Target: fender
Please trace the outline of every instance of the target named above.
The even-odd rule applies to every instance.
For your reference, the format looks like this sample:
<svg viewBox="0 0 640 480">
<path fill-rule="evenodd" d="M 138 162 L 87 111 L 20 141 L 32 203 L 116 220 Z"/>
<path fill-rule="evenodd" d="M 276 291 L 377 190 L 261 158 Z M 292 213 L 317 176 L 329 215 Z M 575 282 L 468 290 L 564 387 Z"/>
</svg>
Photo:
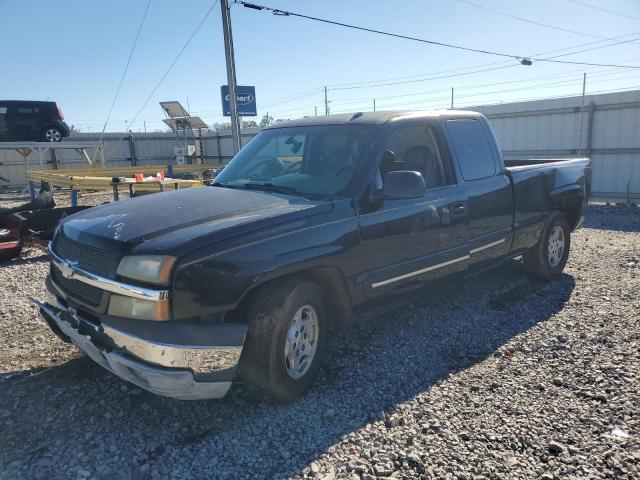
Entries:
<svg viewBox="0 0 640 480">
<path fill-rule="evenodd" d="M 362 296 L 362 284 L 356 284 L 357 267 L 346 261 L 345 256 L 359 241 L 357 220 L 354 215 L 344 218 L 326 222 L 319 228 L 298 230 L 253 244 L 237 247 L 213 256 L 203 256 L 201 260 L 192 260 L 177 267 L 174 278 L 173 303 L 173 319 L 179 319 L 209 316 L 235 309 L 249 291 L 262 284 L 273 279 L 298 272 L 324 268 L 332 268 L 339 272 L 346 284 L 352 299 L 357 302 Z"/>
</svg>

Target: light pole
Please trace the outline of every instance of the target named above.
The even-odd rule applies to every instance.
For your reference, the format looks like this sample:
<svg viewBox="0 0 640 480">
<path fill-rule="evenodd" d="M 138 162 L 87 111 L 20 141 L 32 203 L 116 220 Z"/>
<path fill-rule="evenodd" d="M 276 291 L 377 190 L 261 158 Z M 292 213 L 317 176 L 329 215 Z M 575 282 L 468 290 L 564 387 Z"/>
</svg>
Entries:
<svg viewBox="0 0 640 480">
<path fill-rule="evenodd" d="M 238 153 L 241 147 L 240 128 L 240 123 L 237 106 L 236 87 L 236 77 L 231 23 L 230 12 L 230 8 L 227 0 L 220 0 L 224 38 L 229 97 L 231 123 L 233 142 L 233 149 L 234 155 Z"/>
</svg>

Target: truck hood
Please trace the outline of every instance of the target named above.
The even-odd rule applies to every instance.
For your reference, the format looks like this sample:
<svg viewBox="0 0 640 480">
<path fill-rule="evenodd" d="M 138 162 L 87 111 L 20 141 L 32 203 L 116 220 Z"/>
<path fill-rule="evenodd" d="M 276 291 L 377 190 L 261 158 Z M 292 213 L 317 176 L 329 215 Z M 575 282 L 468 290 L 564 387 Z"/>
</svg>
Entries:
<svg viewBox="0 0 640 480">
<path fill-rule="evenodd" d="M 66 236 L 80 243 L 123 254 L 134 253 L 158 253 L 177 254 L 194 250 L 202 246 L 240 234 L 282 223 L 300 220 L 309 216 L 331 211 L 333 204 L 327 201 L 313 201 L 300 197 L 260 191 L 231 189 L 216 187 L 202 187 L 149 195 L 111 203 L 84 210 L 65 219 L 61 226 Z"/>
</svg>

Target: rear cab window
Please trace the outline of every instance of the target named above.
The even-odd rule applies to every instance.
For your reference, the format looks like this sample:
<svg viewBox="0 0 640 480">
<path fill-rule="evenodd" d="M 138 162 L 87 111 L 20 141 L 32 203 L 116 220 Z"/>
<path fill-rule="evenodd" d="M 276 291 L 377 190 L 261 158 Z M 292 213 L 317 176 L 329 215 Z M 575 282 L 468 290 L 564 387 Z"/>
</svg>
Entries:
<svg viewBox="0 0 640 480">
<path fill-rule="evenodd" d="M 458 119 L 447 121 L 447 128 L 451 137 L 452 145 L 457 157 L 463 179 L 469 181 L 490 177 L 496 175 L 496 165 L 491 143 L 484 127 L 480 122 L 474 119 Z"/>
</svg>

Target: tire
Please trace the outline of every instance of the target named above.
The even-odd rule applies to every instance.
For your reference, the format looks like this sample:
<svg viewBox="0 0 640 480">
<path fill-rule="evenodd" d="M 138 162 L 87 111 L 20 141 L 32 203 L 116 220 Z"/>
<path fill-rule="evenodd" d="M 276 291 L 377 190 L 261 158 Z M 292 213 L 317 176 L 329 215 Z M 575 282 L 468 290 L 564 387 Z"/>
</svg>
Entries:
<svg viewBox="0 0 640 480">
<path fill-rule="evenodd" d="M 58 142 L 62 141 L 63 134 L 60 128 L 56 126 L 48 126 L 42 130 L 42 141 L 47 142 Z"/>
<path fill-rule="evenodd" d="M 262 288 L 257 295 L 249 312 L 249 326 L 240 363 L 240 374 L 252 396 L 259 400 L 265 400 L 276 403 L 289 403 L 303 396 L 311 387 L 318 373 L 326 345 L 328 323 L 326 319 L 326 311 L 321 290 L 315 283 L 299 278 L 292 278 L 275 282 Z M 289 347 L 289 360 L 303 359 L 298 363 L 288 361 L 285 351 Z M 295 338 L 303 338 L 302 343 L 296 342 Z M 287 341 L 288 331 L 291 341 Z M 307 353 L 313 350 L 313 356 Z"/>
<path fill-rule="evenodd" d="M 567 262 L 569 254 L 571 241 L 570 236 L 570 227 L 565 215 L 560 212 L 555 212 L 548 219 L 544 228 L 543 233 L 538 243 L 524 254 L 524 262 L 526 270 L 531 274 L 543 280 L 547 281 L 556 280 L 561 276 Z"/>
</svg>

